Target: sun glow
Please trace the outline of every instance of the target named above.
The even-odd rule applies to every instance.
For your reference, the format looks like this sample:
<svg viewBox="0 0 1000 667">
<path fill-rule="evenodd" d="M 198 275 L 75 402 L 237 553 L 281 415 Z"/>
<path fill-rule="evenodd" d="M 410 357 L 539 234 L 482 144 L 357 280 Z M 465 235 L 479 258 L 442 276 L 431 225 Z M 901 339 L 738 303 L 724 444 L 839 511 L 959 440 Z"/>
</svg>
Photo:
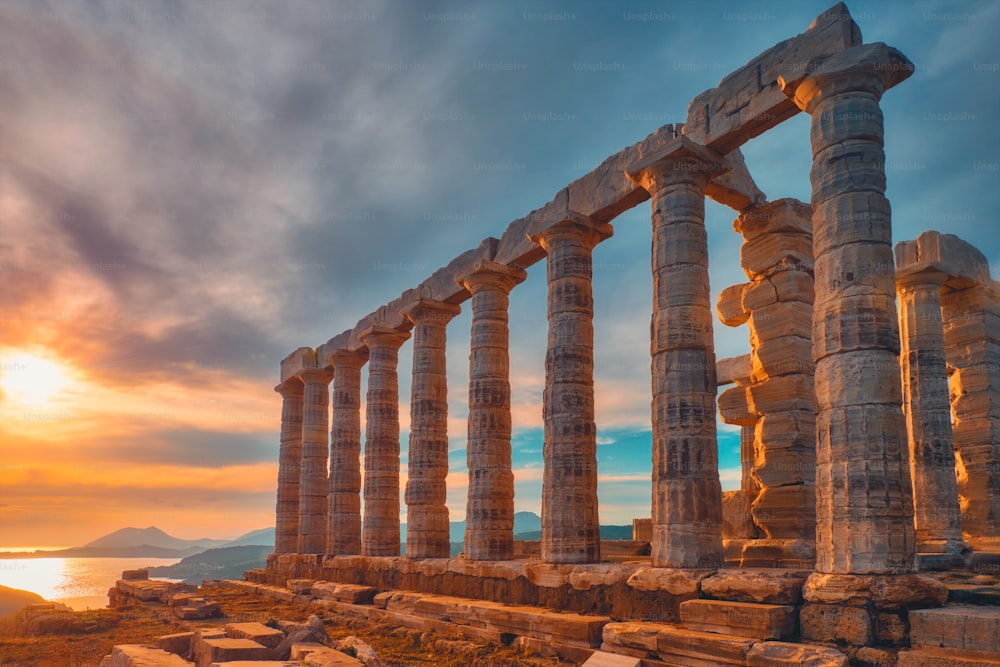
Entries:
<svg viewBox="0 0 1000 667">
<path fill-rule="evenodd" d="M 72 380 L 71 371 L 57 362 L 27 353 L 13 353 L 0 356 L 0 384 L 4 397 L 33 405 L 39 405 L 50 401 L 69 386 Z"/>
</svg>

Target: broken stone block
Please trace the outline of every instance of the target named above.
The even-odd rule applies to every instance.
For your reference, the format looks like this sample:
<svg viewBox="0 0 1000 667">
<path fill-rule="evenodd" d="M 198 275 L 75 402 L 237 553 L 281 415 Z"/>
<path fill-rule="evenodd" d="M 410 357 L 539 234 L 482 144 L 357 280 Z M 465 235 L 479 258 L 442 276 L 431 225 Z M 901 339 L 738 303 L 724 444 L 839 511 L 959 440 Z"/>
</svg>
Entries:
<svg viewBox="0 0 1000 667">
<path fill-rule="evenodd" d="M 151 646 L 132 644 L 128 645 L 117 645 L 112 648 L 110 667 L 193 667 L 193 663 L 183 659 L 177 655 Z"/>
<path fill-rule="evenodd" d="M 774 641 L 764 641 L 754 645 L 747 653 L 747 667 L 780 667 L 784 666 L 793 667 L 848 667 L 849 663 L 847 656 L 835 649 L 815 646 Z"/>
<path fill-rule="evenodd" d="M 682 623 L 689 629 L 762 639 L 782 639 L 790 636 L 795 632 L 796 626 L 795 607 L 790 605 L 781 605 L 713 600 L 698 599 L 681 602 L 680 613 Z"/>
<path fill-rule="evenodd" d="M 701 590 L 703 594 L 716 598 L 735 601 L 777 604 L 798 604 L 801 600 L 801 588 L 810 573 L 804 571 L 742 568 L 724 568 L 701 582 Z"/>
<path fill-rule="evenodd" d="M 285 635 L 281 630 L 269 627 L 263 624 L 256 622 L 248 622 L 244 623 L 230 623 L 225 626 L 226 637 L 238 639 L 243 638 L 252 640 L 264 646 L 271 648 L 277 647 L 284 639 Z"/>
<path fill-rule="evenodd" d="M 869 644 L 873 638 L 873 620 L 868 610 L 860 607 L 815 604 L 809 603 L 802 607 L 799 614 L 802 637 L 805 639 L 828 642 L 845 642 L 857 646 L 863 646 Z"/>
<path fill-rule="evenodd" d="M 750 514 L 751 501 L 748 495 L 741 490 L 723 492 L 723 513 L 722 534 L 724 539 L 753 538 L 759 536 Z"/>
<path fill-rule="evenodd" d="M 197 667 L 208 667 L 215 662 L 228 662 L 238 660 L 270 660 L 273 656 L 270 649 L 256 642 L 246 639 L 215 638 L 211 639 L 203 639 L 195 643 L 193 656 Z"/>
<path fill-rule="evenodd" d="M 374 587 L 351 584 L 345 584 L 321 581 L 314 584 L 311 590 L 313 596 L 322 599 L 329 599 L 352 604 L 369 604 L 378 591 Z"/>
<path fill-rule="evenodd" d="M 180 655 L 186 654 L 190 651 L 192 642 L 195 636 L 195 632 L 183 632 L 168 635 L 164 635 L 157 638 L 157 647 L 168 652 Z"/>
</svg>

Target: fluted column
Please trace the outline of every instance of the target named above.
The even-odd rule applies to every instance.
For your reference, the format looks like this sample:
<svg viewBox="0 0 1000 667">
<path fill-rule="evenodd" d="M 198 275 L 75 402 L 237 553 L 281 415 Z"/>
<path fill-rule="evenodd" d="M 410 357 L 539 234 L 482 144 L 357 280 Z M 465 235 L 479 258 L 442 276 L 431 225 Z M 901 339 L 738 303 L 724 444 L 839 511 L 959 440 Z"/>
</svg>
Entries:
<svg viewBox="0 0 1000 667">
<path fill-rule="evenodd" d="M 955 468 L 956 463 L 953 444 L 951 407 L 945 353 L 940 291 L 948 276 L 935 270 L 902 276 L 897 274 L 901 343 L 900 362 L 902 378 L 903 406 L 909 437 L 910 470 L 913 487 L 914 519 L 918 549 L 921 553 L 960 553 L 964 547 Z"/>
<path fill-rule="evenodd" d="M 305 384 L 303 401 L 304 407 L 302 438 L 302 456 L 299 510 L 299 554 L 324 554 L 326 546 L 328 474 L 328 435 L 329 383 L 333 376 L 332 371 L 324 368 L 301 371 L 300 376 Z"/>
<path fill-rule="evenodd" d="M 292 379 L 277 386 L 274 390 L 282 395 L 282 406 L 279 453 L 279 462 L 276 513 L 275 553 L 294 553 L 298 552 L 300 483 L 302 452 L 303 395 L 304 389 L 302 382 L 296 379 Z"/>
<path fill-rule="evenodd" d="M 722 535 L 722 495 L 718 469 L 718 451 L 716 435 L 716 371 L 708 265 L 707 236 L 704 221 L 704 190 L 712 176 L 723 172 L 721 156 L 680 136 L 658 152 L 630 168 L 627 175 L 650 193 L 652 201 L 653 253 L 653 309 L 651 333 L 653 460 L 653 518 L 652 565 L 660 567 L 717 567 L 723 564 Z"/>
<path fill-rule="evenodd" d="M 511 437 L 512 425 L 510 407 L 508 307 L 510 290 L 526 278 L 525 270 L 482 259 L 455 280 L 471 293 L 471 327 L 467 463 L 469 479 L 464 544 L 464 557 L 474 560 L 507 560 L 513 558 L 514 484 L 511 456 Z"/>
<path fill-rule="evenodd" d="M 890 208 L 885 196 L 883 116 L 878 102 L 884 90 L 907 77 L 913 66 L 897 51 L 880 43 L 853 48 L 831 57 L 802 82 L 791 85 L 782 80 L 781 85 L 799 107 L 811 115 L 813 235 L 815 266 L 815 296 L 813 322 L 813 347 L 817 408 L 817 571 L 823 573 L 862 574 L 910 572 L 915 568 L 916 558 L 912 495 L 897 355 L 899 344 Z"/>
<path fill-rule="evenodd" d="M 450 516 L 447 504 L 448 444 L 447 421 L 446 326 L 461 310 L 457 305 L 421 298 L 401 314 L 414 324 L 410 435 L 408 455 L 408 479 L 405 492 L 407 507 L 407 532 L 406 555 L 411 558 L 448 558 L 450 554 Z"/>
<path fill-rule="evenodd" d="M 409 337 L 409 333 L 377 326 L 366 330 L 359 338 L 369 349 L 369 372 L 366 412 L 365 474 L 364 479 L 364 515 L 362 553 L 367 556 L 400 556 L 400 507 L 399 490 L 400 442 L 398 379 L 397 373 L 399 348 Z"/>
<path fill-rule="evenodd" d="M 328 358 L 334 369 L 331 425 L 327 544 L 326 553 L 330 555 L 357 555 L 361 553 L 361 495 L 362 483 L 360 457 L 361 453 L 360 406 L 361 367 L 367 362 L 367 353 L 337 350 Z"/>
<path fill-rule="evenodd" d="M 593 310 L 591 253 L 595 245 L 612 234 L 612 226 L 580 217 L 562 221 L 530 238 L 547 252 L 548 310 L 549 333 L 546 360 L 546 384 L 543 399 L 544 424 L 541 557 L 547 563 L 585 563 L 600 561 L 600 537 L 597 490 L 596 429 L 594 412 L 593 357 Z"/>
</svg>

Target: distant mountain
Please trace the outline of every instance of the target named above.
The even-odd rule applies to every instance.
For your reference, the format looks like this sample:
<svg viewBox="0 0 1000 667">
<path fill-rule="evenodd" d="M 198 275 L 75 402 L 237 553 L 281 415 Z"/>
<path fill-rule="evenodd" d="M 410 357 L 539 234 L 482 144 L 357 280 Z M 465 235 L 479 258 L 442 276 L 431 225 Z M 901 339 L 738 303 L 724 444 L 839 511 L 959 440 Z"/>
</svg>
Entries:
<svg viewBox="0 0 1000 667">
<path fill-rule="evenodd" d="M 221 545 L 222 548 L 237 546 L 260 545 L 265 545 L 273 547 L 275 543 L 275 527 L 269 527 L 249 532 L 243 535 Z"/>
<path fill-rule="evenodd" d="M 151 567 L 147 568 L 151 577 L 164 577 L 183 580 L 187 583 L 200 585 L 204 579 L 242 579 L 244 570 L 262 567 L 266 564 L 266 557 L 273 550 L 273 546 L 263 545 L 241 545 L 211 549 L 183 559 L 175 565 Z"/>
<path fill-rule="evenodd" d="M 144 529 L 128 527 L 120 529 L 86 544 L 83 548 L 113 549 L 130 548 L 144 546 L 148 546 L 181 551 L 196 548 L 203 550 L 221 546 L 227 543 L 227 540 L 204 539 L 188 540 L 172 537 L 158 528 L 152 526 Z"/>
<path fill-rule="evenodd" d="M 15 613 L 30 604 L 46 602 L 42 597 L 32 592 L 1 586 L 0 587 L 0 616 L 4 616 Z"/>
<path fill-rule="evenodd" d="M 514 533 L 527 532 L 535 530 L 541 531 L 541 519 L 537 514 L 527 511 L 521 512 L 516 512 L 514 516 Z M 451 543 L 459 543 L 464 542 L 464 537 L 466 526 L 466 521 L 450 522 L 450 530 L 449 539 Z M 403 523 L 401 526 L 401 543 L 406 544 L 407 524 Z"/>
</svg>

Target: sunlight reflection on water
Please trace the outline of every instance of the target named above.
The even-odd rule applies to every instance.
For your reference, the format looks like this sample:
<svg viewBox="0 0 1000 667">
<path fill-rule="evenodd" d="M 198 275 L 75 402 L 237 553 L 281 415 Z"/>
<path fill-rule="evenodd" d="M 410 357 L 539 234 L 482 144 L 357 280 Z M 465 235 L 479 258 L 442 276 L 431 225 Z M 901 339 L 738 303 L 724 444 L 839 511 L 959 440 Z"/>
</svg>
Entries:
<svg viewBox="0 0 1000 667">
<path fill-rule="evenodd" d="M 0 585 L 34 592 L 48 600 L 66 604 L 74 609 L 101 608 L 107 606 L 107 592 L 120 577 L 122 570 L 177 563 L 179 559 L 148 558 L 35 558 L 31 559 L 0 559 Z"/>
</svg>

